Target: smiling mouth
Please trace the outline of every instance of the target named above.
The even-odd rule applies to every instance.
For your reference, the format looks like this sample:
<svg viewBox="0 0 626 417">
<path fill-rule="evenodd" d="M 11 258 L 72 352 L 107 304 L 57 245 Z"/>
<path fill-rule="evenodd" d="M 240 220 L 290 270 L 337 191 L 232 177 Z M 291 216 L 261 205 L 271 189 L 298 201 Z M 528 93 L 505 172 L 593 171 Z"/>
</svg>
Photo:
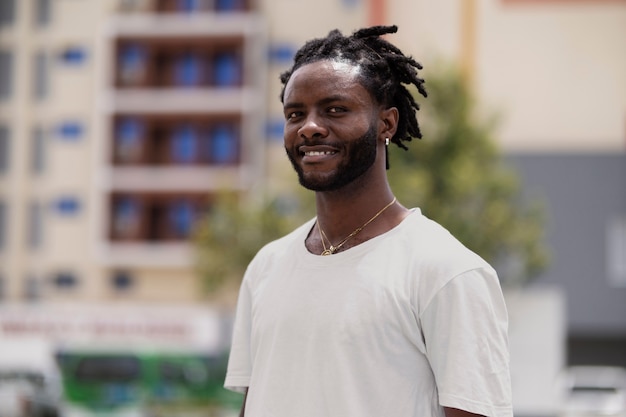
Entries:
<svg viewBox="0 0 626 417">
<path fill-rule="evenodd" d="M 302 153 L 305 156 L 315 156 L 332 155 L 336 153 L 335 151 L 307 151 Z"/>
</svg>

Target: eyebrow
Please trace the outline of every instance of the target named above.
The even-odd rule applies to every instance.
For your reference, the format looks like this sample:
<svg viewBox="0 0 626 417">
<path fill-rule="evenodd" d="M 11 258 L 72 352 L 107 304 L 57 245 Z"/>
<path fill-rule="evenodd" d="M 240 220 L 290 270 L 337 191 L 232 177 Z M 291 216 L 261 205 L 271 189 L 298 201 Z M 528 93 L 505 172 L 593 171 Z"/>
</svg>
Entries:
<svg viewBox="0 0 626 417">
<path fill-rule="evenodd" d="M 326 105 L 334 102 L 346 100 L 346 95 L 335 94 L 324 98 L 315 103 L 318 105 Z M 288 102 L 284 104 L 283 109 L 287 110 L 289 109 L 300 108 L 304 106 L 304 103 L 300 102 Z"/>
</svg>

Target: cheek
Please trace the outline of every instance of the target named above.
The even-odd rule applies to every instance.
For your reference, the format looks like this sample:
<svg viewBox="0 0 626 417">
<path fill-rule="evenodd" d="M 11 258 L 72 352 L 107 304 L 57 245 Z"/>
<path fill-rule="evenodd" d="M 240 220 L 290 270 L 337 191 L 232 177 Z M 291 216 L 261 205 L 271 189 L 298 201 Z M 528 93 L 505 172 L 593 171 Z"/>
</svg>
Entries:
<svg viewBox="0 0 626 417">
<path fill-rule="evenodd" d="M 297 137 L 298 127 L 296 126 L 285 124 L 283 128 L 283 135 L 285 143 L 292 141 Z"/>
</svg>

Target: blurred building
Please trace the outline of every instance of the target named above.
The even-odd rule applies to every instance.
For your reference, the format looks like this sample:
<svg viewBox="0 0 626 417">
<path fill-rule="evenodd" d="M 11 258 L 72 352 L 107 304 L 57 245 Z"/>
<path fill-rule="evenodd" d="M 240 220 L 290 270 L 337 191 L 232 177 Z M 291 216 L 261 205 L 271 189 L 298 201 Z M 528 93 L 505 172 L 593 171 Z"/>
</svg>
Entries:
<svg viewBox="0 0 626 417">
<path fill-rule="evenodd" d="M 0 180 L 1 289 L 5 300 L 49 301 L 54 300 L 104 301 L 121 297 L 135 300 L 192 301 L 200 292 L 191 269 L 192 256 L 189 238 L 195 221 L 209 208 L 216 193 L 222 190 L 248 191 L 262 178 L 265 86 L 265 32 L 262 20 L 250 1 L 118 1 L 96 2 L 3 0 L 0 57 L 2 69 L 1 133 L 2 171 Z"/>
<path fill-rule="evenodd" d="M 626 140 L 626 5 L 623 0 L 448 0 L 439 2 L 407 0 L 277 0 L 0 0 L 0 298 L 5 301 L 41 302 L 71 300 L 106 303 L 111 301 L 196 302 L 200 286 L 193 274 L 193 251 L 187 239 L 193 223 L 221 189 L 248 191 L 295 182 L 281 147 L 282 127 L 278 74 L 288 66 L 298 45 L 337 27 L 346 32 L 371 24 L 394 23 L 401 28 L 392 40 L 426 66 L 425 73 L 437 70 L 439 60 L 459 64 L 475 90 L 486 115 L 497 112 L 501 119 L 496 136 L 501 147 L 517 165 L 530 193 L 538 187 L 548 203 L 548 241 L 555 246 L 552 267 L 537 281 L 565 289 L 571 361 L 581 357 L 580 350 L 597 340 L 612 344 L 612 352 L 626 352 L 626 252 L 624 155 Z M 566 211 L 578 206 L 595 216 L 567 216 Z"/>
</svg>

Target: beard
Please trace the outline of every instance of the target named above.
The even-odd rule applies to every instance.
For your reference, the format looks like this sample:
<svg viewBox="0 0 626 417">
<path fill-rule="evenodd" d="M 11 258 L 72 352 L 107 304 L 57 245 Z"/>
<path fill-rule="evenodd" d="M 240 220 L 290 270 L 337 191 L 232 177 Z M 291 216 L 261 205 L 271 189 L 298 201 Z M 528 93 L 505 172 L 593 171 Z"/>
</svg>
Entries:
<svg viewBox="0 0 626 417">
<path fill-rule="evenodd" d="M 326 177 L 312 176 L 307 176 L 304 171 L 301 165 L 299 165 L 293 153 L 286 149 L 287 155 L 292 165 L 298 176 L 299 182 L 302 186 L 312 191 L 335 191 L 351 183 L 362 175 L 374 164 L 377 153 L 377 134 L 375 124 L 371 124 L 367 132 L 359 138 L 351 142 L 347 148 L 347 159 L 338 166 L 334 174 Z"/>
</svg>

